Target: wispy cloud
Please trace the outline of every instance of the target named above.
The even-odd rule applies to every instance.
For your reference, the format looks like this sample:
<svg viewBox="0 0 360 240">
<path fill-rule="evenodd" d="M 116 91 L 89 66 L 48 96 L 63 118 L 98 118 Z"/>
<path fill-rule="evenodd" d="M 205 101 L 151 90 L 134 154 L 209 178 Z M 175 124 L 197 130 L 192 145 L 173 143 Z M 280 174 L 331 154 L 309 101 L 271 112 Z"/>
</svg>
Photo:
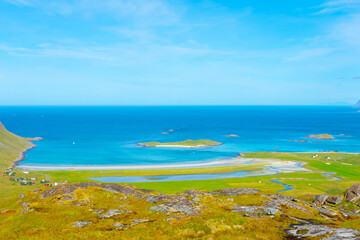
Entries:
<svg viewBox="0 0 360 240">
<path fill-rule="evenodd" d="M 177 10 L 173 9 L 173 6 L 162 0 L 88 0 L 54 0 L 50 1 L 46 0 L 4 0 L 9 3 L 18 6 L 33 7 L 42 9 L 46 12 L 53 14 L 69 15 L 76 14 L 81 14 L 87 17 L 99 14 L 107 14 L 117 18 L 128 17 L 140 17 L 147 18 L 147 23 L 155 22 L 164 24 L 173 21 L 177 16 Z"/>
<path fill-rule="evenodd" d="M 4 52 L 11 55 L 29 57 L 40 57 L 63 58 L 106 61 L 113 62 L 120 64 L 138 64 L 166 59 L 175 59 L 181 57 L 196 57 L 229 55 L 233 54 L 232 52 L 203 48 L 192 48 L 180 46 L 169 45 L 165 46 L 157 45 L 144 45 L 140 46 L 136 44 L 121 44 L 109 47 L 97 46 L 55 46 L 47 44 L 40 44 L 35 48 L 14 47 L 4 44 L 0 44 L 0 51 Z"/>
<path fill-rule="evenodd" d="M 330 0 L 332 1 L 328 1 L 323 4 L 319 6 L 315 7 L 316 8 L 321 9 L 314 14 L 322 14 L 333 13 L 341 11 L 354 12 L 358 12 L 360 9 L 360 1 L 358 0 Z"/>
</svg>

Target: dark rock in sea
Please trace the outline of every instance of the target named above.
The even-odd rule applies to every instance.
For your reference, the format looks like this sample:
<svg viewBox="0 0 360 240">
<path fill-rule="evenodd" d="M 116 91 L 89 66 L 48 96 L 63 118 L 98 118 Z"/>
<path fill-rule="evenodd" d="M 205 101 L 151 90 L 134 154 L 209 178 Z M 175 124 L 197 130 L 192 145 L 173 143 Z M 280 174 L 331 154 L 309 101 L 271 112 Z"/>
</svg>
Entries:
<svg viewBox="0 0 360 240">
<path fill-rule="evenodd" d="M 255 194 L 259 192 L 261 190 L 250 188 L 241 188 L 243 189 L 237 188 L 225 188 L 227 189 L 223 189 L 215 191 L 209 192 L 212 194 L 216 195 L 231 196 L 235 196 L 245 194 Z"/>
<path fill-rule="evenodd" d="M 224 136 L 231 137 L 240 137 L 238 135 L 234 134 L 229 134 Z"/>
<path fill-rule="evenodd" d="M 345 194 L 346 201 L 353 203 L 357 202 L 360 198 L 360 183 L 356 183 L 358 184 L 353 184 L 347 191 Z"/>
<path fill-rule="evenodd" d="M 306 140 L 296 140 L 296 142 L 305 143 L 309 141 Z"/>
<path fill-rule="evenodd" d="M 85 226 L 88 226 L 92 224 L 92 222 L 82 221 L 78 221 L 76 222 L 71 226 L 81 228 Z"/>
<path fill-rule="evenodd" d="M 339 204 L 343 201 L 343 197 L 341 196 L 332 196 L 328 198 L 327 199 L 326 201 L 331 204 Z"/>
</svg>

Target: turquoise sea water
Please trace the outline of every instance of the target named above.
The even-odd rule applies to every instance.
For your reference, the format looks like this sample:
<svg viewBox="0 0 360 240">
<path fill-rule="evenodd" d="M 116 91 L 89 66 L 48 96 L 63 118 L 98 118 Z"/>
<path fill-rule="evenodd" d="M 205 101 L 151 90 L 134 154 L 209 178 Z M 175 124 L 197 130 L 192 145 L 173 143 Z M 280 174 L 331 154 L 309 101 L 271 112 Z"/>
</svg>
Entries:
<svg viewBox="0 0 360 240">
<path fill-rule="evenodd" d="M 33 137 L 39 136 L 45 139 L 35 143 L 39 146 L 26 153 L 26 159 L 20 162 L 19 166 L 68 166 L 127 165 L 134 166 L 141 165 L 190 163 L 230 158 L 241 152 L 264 151 L 307 152 L 329 151 L 360 152 L 360 114 L 354 107 L 306 106 L 195 106 L 187 107 L 183 106 L 171 107 L 110 107 L 106 106 L 86 107 L 0 107 L 0 120 L 11 131 L 19 135 Z M 211 148 L 191 149 L 165 148 L 145 148 L 136 146 L 138 142 L 157 141 L 163 142 L 174 141 L 181 141 L 187 139 L 209 139 L 225 143 L 220 146 Z M 298 140 L 305 140 L 304 135 L 326 133 L 336 136 L 336 140 L 328 141 L 311 140 L 305 143 L 287 141 L 291 139 Z M 226 137 L 225 134 L 238 134 L 237 138 Z M 175 129 L 169 134 L 159 134 L 170 129 Z"/>
</svg>

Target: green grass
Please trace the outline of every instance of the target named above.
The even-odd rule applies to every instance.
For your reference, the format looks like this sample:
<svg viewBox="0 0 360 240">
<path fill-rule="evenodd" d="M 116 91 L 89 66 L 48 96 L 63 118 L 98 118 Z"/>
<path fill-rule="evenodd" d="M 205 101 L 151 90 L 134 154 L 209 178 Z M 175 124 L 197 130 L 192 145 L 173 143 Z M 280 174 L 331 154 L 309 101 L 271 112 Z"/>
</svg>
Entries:
<svg viewBox="0 0 360 240">
<path fill-rule="evenodd" d="M 4 168 L 12 166 L 13 162 L 17 159 L 21 157 L 21 153 L 27 149 L 32 147 L 34 145 L 25 138 L 16 135 L 8 131 L 0 121 L 0 167 L 4 167 Z"/>
<path fill-rule="evenodd" d="M 174 145 L 190 147 L 209 146 L 217 146 L 222 144 L 222 143 L 206 139 L 196 140 L 192 140 L 188 139 L 188 140 L 176 142 L 168 142 L 164 143 L 156 142 L 151 142 L 141 143 L 137 144 L 140 145 L 148 147 L 165 146 Z"/>
</svg>

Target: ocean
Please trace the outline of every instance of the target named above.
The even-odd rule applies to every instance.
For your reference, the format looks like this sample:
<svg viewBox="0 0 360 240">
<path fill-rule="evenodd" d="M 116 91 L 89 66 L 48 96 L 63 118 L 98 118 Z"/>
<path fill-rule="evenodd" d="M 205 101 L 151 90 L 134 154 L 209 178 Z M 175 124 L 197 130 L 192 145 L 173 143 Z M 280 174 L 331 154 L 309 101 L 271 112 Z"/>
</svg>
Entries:
<svg viewBox="0 0 360 240">
<path fill-rule="evenodd" d="M 8 130 L 24 137 L 43 137 L 44 139 L 36 142 L 37 147 L 26 152 L 25 160 L 19 162 L 19 166 L 130 166 L 197 163 L 233 158 L 243 152 L 263 151 L 306 152 L 336 151 L 345 152 L 360 152 L 360 114 L 357 109 L 349 106 L 70 106 L 1 106 L 0 111 L 0 120 L 6 126 Z M 220 146 L 208 148 L 147 148 L 136 146 L 137 143 L 152 141 L 167 142 L 182 141 L 188 139 L 209 139 L 222 142 Z M 327 133 L 334 136 L 336 140 L 318 140 L 306 139 L 305 135 Z M 170 129 L 175 130 L 167 134 L 160 134 Z M 235 134 L 240 137 L 227 137 L 228 134 Z M 307 140 L 308 142 L 288 141 L 291 140 Z"/>
</svg>

